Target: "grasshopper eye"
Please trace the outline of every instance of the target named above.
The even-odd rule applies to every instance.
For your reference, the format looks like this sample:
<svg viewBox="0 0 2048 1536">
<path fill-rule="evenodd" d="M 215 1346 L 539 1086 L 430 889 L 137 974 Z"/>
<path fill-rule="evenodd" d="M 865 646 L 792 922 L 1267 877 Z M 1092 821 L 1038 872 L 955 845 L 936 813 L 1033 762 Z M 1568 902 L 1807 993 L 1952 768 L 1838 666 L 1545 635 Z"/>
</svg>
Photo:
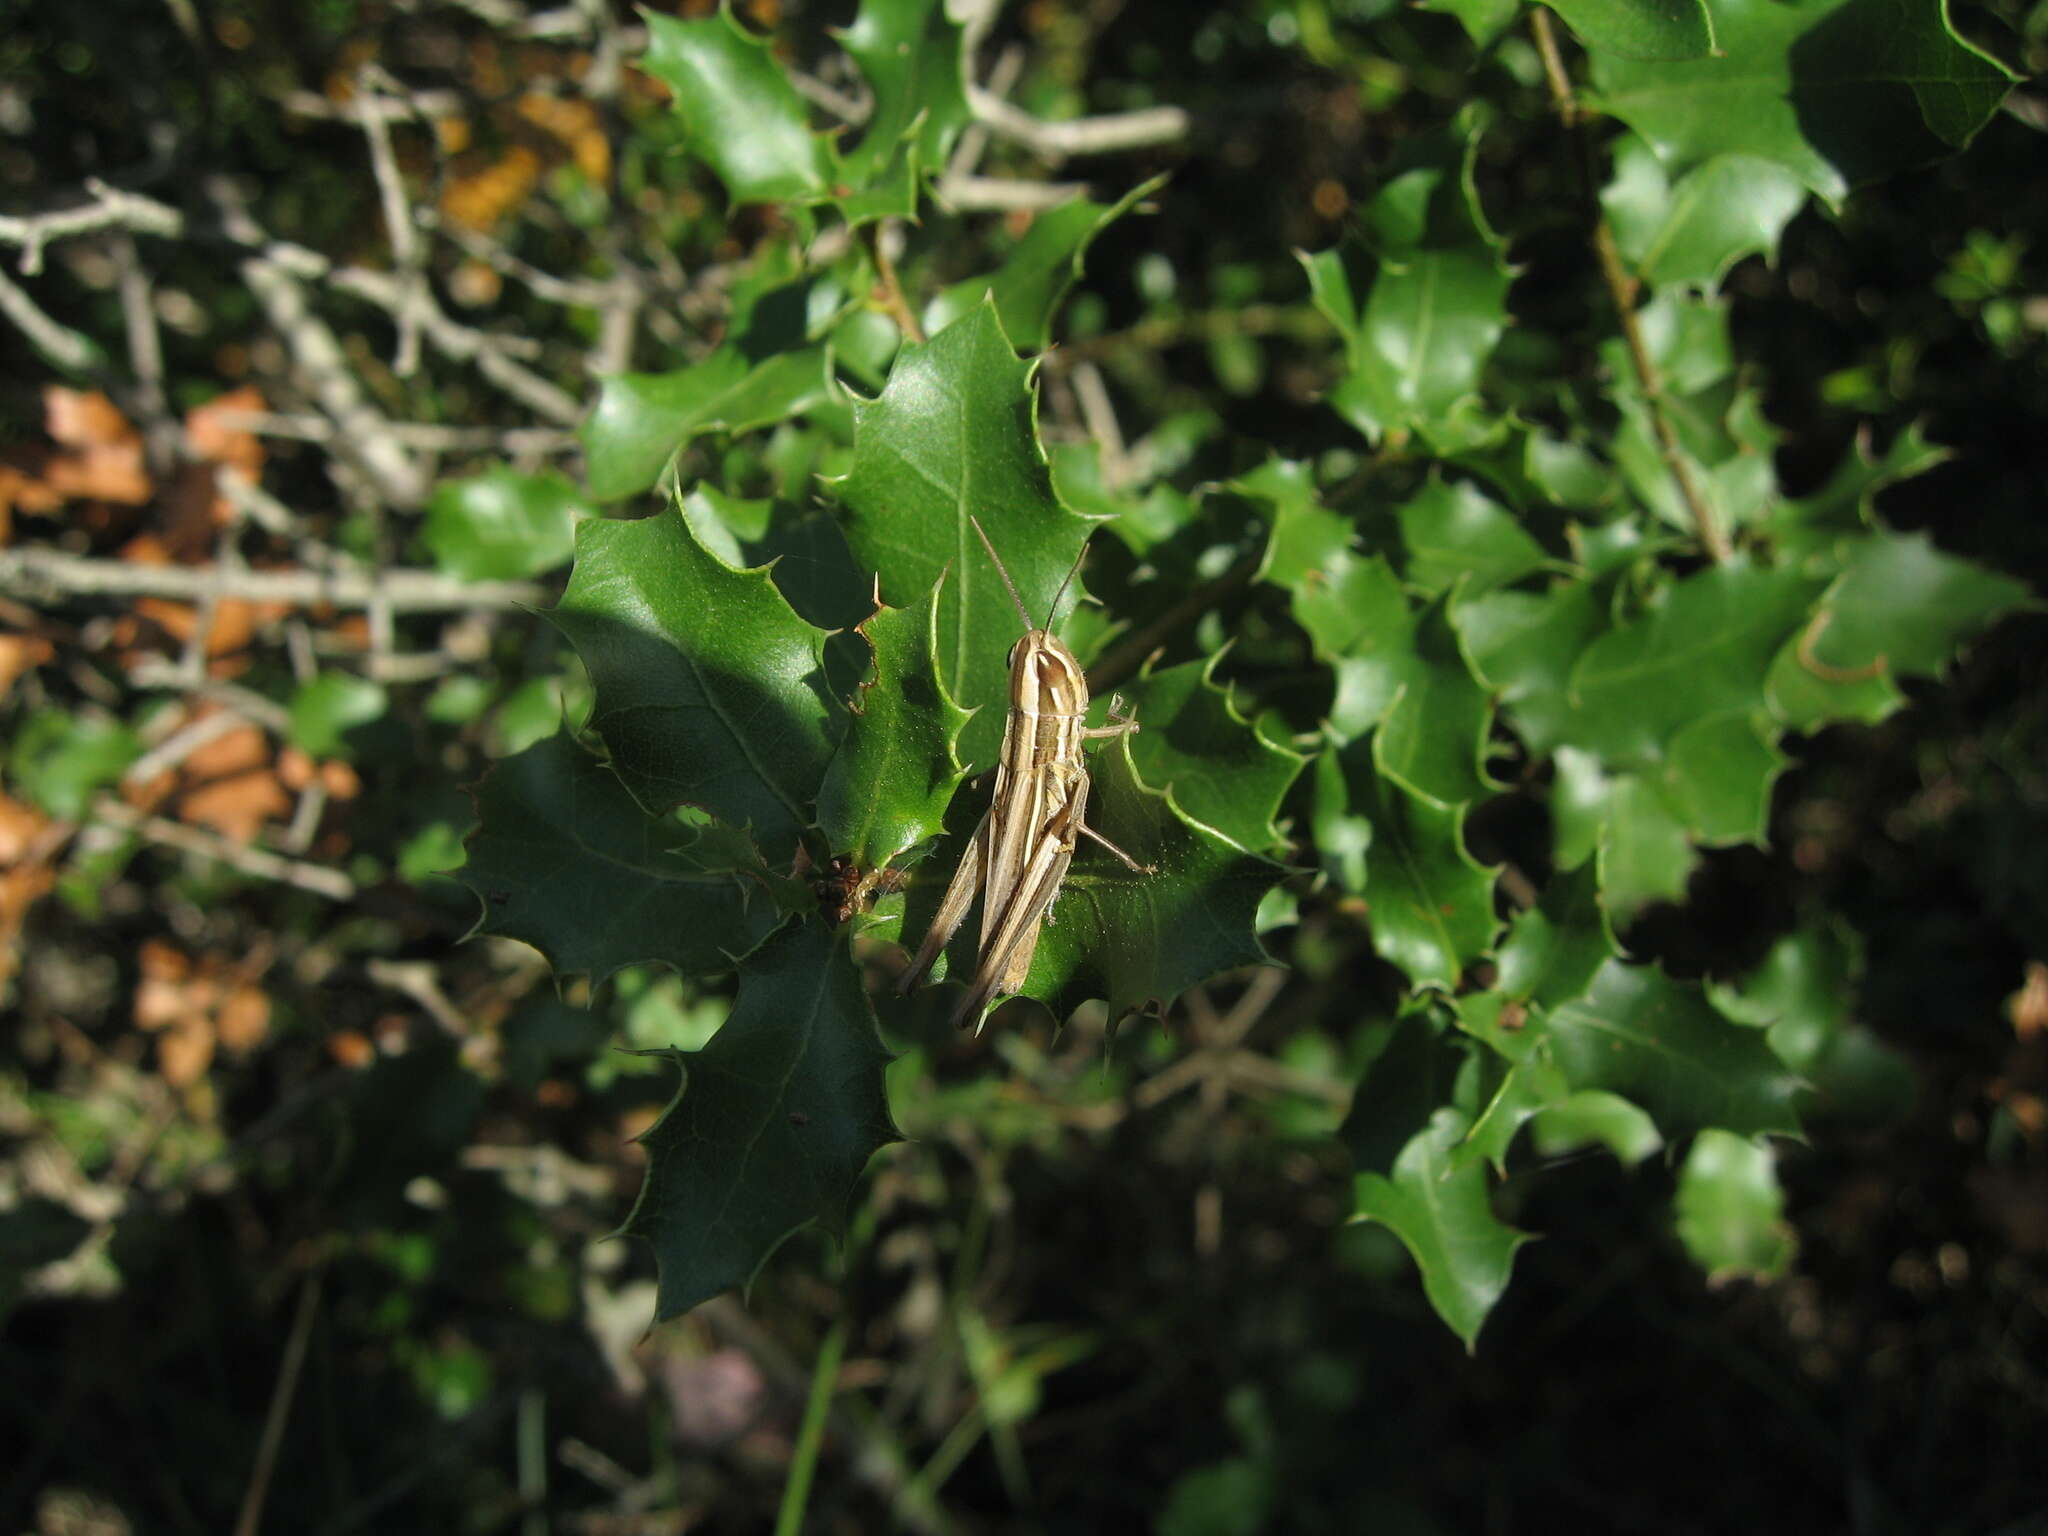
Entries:
<svg viewBox="0 0 2048 1536">
<path fill-rule="evenodd" d="M 1019 653 L 1030 637 L 1026 635 L 1013 644 L 1006 657 L 1006 667 L 1014 668 Z"/>
</svg>

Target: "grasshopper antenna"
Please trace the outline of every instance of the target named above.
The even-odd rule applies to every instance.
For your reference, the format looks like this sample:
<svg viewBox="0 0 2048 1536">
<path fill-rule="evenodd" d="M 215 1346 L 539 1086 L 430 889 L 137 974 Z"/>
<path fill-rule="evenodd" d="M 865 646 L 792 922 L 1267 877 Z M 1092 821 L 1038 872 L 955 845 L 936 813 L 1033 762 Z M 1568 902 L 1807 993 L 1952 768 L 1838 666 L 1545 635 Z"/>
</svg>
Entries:
<svg viewBox="0 0 2048 1536">
<path fill-rule="evenodd" d="M 1057 614 L 1059 604 L 1078 572 L 1087 552 L 1088 541 L 1086 537 L 1073 563 L 1054 596 L 1048 612 L 1045 628 L 1050 631 Z"/>
<path fill-rule="evenodd" d="M 989 554 L 1013 602 L 1026 631 L 1033 630 L 1034 626 L 1017 590 L 993 544 L 977 519 L 970 514 L 969 519 Z"/>
</svg>

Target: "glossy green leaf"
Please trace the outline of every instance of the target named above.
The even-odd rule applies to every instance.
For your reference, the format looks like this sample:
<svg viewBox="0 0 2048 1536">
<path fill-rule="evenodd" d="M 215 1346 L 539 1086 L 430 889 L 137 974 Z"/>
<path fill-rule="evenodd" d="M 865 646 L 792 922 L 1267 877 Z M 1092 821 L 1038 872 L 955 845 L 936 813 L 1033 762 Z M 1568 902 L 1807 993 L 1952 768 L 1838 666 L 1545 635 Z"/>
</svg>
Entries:
<svg viewBox="0 0 2048 1536">
<path fill-rule="evenodd" d="M 1643 773 L 1606 773 L 1595 756 L 1564 747 L 1555 753 L 1556 773 L 1551 802 L 1555 857 L 1560 867 L 1576 867 L 1597 855 L 1603 905 L 1615 920 L 1625 922 L 1651 901 L 1681 901 L 1697 857 L 1683 814 L 1662 782 Z"/>
<path fill-rule="evenodd" d="M 558 976 L 582 974 L 600 983 L 628 964 L 659 963 L 688 976 L 727 972 L 781 921 L 767 873 L 740 835 L 716 828 L 684 826 L 672 816 L 649 815 L 611 772 L 564 731 L 495 764 L 473 791 L 480 822 L 467 839 L 468 862 L 455 874 L 482 903 L 476 931 L 520 940 L 542 951 Z"/>
<path fill-rule="evenodd" d="M 818 819 L 832 853 L 850 856 L 862 871 L 883 868 L 911 846 L 942 831 L 947 809 L 965 773 L 954 751 L 968 715 L 950 700 L 938 675 L 936 655 L 938 587 L 908 609 L 882 608 L 858 628 L 873 655 L 873 675 L 861 685 L 849 720 L 818 795 Z"/>
<path fill-rule="evenodd" d="M 862 0 L 853 24 L 838 35 L 841 47 L 855 60 L 873 95 L 873 110 L 861 129 L 861 143 L 844 157 L 839 173 L 863 182 L 883 173 L 904 139 L 915 137 L 918 165 L 929 171 L 939 170 L 971 115 L 962 82 L 961 27 L 949 17 L 944 0 Z"/>
<path fill-rule="evenodd" d="M 1999 105 L 2014 77 L 2003 66 L 1953 33 L 1944 0 L 1717 0 L 1712 10 L 1718 55 L 1673 62 L 1632 60 L 1600 51 L 1593 55 L 1593 102 L 1635 128 L 1676 175 L 1721 154 L 1747 154 L 1782 164 L 1818 195 L 1838 203 L 1850 187 L 1940 158 L 1966 144 Z"/>
<path fill-rule="evenodd" d="M 1711 1285 L 1737 1278 L 1772 1279 L 1787 1271 L 1796 1250 L 1796 1235 L 1784 1218 L 1784 1196 L 1777 1179 L 1774 1153 L 1759 1140 L 1709 1128 L 1697 1136 L 1681 1170 L 1674 1202 L 1678 1235 L 1695 1263 L 1706 1271 Z"/>
<path fill-rule="evenodd" d="M 951 697 L 978 713 L 962 738 L 962 757 L 984 768 L 994 763 L 1007 703 L 1008 654 L 1021 632 L 1020 618 L 969 520 L 977 517 L 1002 558 L 1034 624 L 1041 625 L 1087 534 L 1088 523 L 1059 506 L 1036 434 L 1030 365 L 1019 360 L 1005 338 L 993 308 L 986 303 L 922 345 L 904 347 L 879 398 L 855 403 L 854 469 L 836 488 L 847 513 L 847 539 L 860 566 L 879 574 L 883 601 L 899 606 L 917 600 L 950 567 L 938 613 L 940 674 Z"/>
<path fill-rule="evenodd" d="M 96 793 L 115 782 L 143 750 L 141 739 L 124 723 L 94 711 L 68 712 L 52 708 L 38 711 L 16 726 L 6 762 L 11 786 L 53 816 L 68 820 L 84 818 Z"/>
<path fill-rule="evenodd" d="M 1087 811 L 1088 822 L 1151 872 L 1135 872 L 1091 840 L 1082 840 L 1042 935 L 1022 994 L 1044 1001 L 1061 1020 L 1089 999 L 1107 999 L 1112 1023 L 1133 1011 L 1169 1002 L 1185 989 L 1220 972 L 1266 959 L 1253 927 L 1261 900 L 1285 871 L 1278 865 L 1256 857 L 1185 817 L 1168 793 L 1143 784 L 1132 765 L 1127 737 L 1105 743 L 1089 760 L 1092 782 Z M 949 841 L 922 867 L 906 911 L 903 935 L 918 940 L 985 801 L 978 795 L 960 809 Z M 979 908 L 948 949 L 951 979 L 962 980 L 971 974 L 980 921 Z"/>
<path fill-rule="evenodd" d="M 733 570 L 702 547 L 677 509 L 637 522 L 592 520 L 579 528 L 576 566 L 553 619 L 581 653 L 596 692 L 590 725 L 607 744 L 614 769 L 641 804 L 658 813 L 688 802 L 735 826 L 748 827 L 772 863 L 792 853 L 831 755 L 828 723 L 841 709 L 825 689 L 822 667 L 824 634 L 792 611 L 764 569 Z"/>
<path fill-rule="evenodd" d="M 987 298 L 992 298 L 1003 332 L 1021 352 L 1039 352 L 1051 343 L 1053 322 L 1068 292 L 1083 274 L 1085 254 L 1097 235 L 1163 186 L 1164 176 L 1141 183 L 1112 205 L 1080 198 L 1038 213 L 995 270 L 950 284 L 928 307 L 922 319 L 928 332 L 935 333 L 972 312 Z"/>
<path fill-rule="evenodd" d="M 798 415 L 831 396 L 833 389 L 826 349 L 809 345 L 752 358 L 735 345 L 726 345 L 696 365 L 665 373 L 626 373 L 602 379 L 597 403 L 579 433 L 586 452 L 586 477 L 590 495 L 600 501 L 614 500 L 649 489 L 681 447 L 703 432 L 746 432 Z"/>
<path fill-rule="evenodd" d="M 1357 1218 L 1382 1222 L 1400 1238 L 1418 1264 L 1431 1305 L 1470 1350 L 1490 1310 L 1505 1290 L 1517 1248 L 1529 1238 L 1497 1220 L 1490 1206 L 1485 1168 L 1477 1163 L 1454 1169 L 1453 1157 L 1469 1126 L 1463 1112 L 1446 1106 L 1404 1148 L 1390 1176 L 1360 1173 L 1354 1183 L 1354 1208 Z"/>
<path fill-rule="evenodd" d="M 1467 482 L 1447 482 L 1434 478 L 1396 512 L 1407 559 L 1403 573 L 1409 583 L 1432 595 L 1444 592 L 1463 580 L 1466 591 L 1475 593 L 1511 583 L 1549 563 L 1548 555 L 1512 513 Z"/>
<path fill-rule="evenodd" d="M 1583 1090 L 1542 1108 L 1532 1120 L 1531 1135 L 1538 1152 L 1545 1157 L 1560 1157 L 1592 1144 L 1605 1145 L 1623 1164 L 1638 1164 L 1663 1148 L 1663 1139 L 1649 1115 L 1626 1099 L 1600 1090 Z"/>
<path fill-rule="evenodd" d="M 734 1286 L 745 1286 L 787 1236 L 814 1222 L 833 1233 L 843 1232 L 847 1206 L 862 1170 L 876 1149 L 899 1137 L 887 1110 L 884 1071 L 888 1061 L 847 933 L 810 922 L 792 922 L 750 954 L 741 965 L 737 1001 L 723 1026 L 701 1051 L 663 1051 L 683 1073 L 677 1097 L 642 1140 L 650 1157 L 646 1181 L 622 1232 L 650 1243 L 658 1266 L 657 1320 L 673 1317 Z"/>
<path fill-rule="evenodd" d="M 1467 418 L 1475 404 L 1480 375 L 1506 324 L 1505 298 L 1511 275 L 1481 211 L 1472 175 L 1478 133 L 1462 126 L 1458 138 L 1435 140 L 1414 152 L 1360 212 L 1356 243 L 1304 258 L 1312 300 L 1345 340 L 1347 373 L 1331 391 L 1328 403 L 1370 439 L 1413 431 L 1439 449 L 1463 443 L 1473 432 Z"/>
<path fill-rule="evenodd" d="M 824 196 L 831 187 L 831 163 L 826 141 L 810 130 L 806 106 L 772 55 L 770 44 L 749 34 L 727 10 L 717 15 L 690 21 L 648 12 L 648 45 L 641 65 L 670 87 L 689 149 L 711 167 L 735 204 L 814 199 Z"/>
<path fill-rule="evenodd" d="M 1861 440 L 1842 459 L 1823 487 L 1804 497 L 1778 499 L 1760 524 L 1779 548 L 1818 558 L 1832 571 L 1843 543 L 1877 528 L 1872 500 L 1884 488 L 1926 472 L 1949 457 L 1947 450 L 1929 442 L 1916 422 L 1896 433 L 1882 454 L 1873 454 Z"/>
<path fill-rule="evenodd" d="M 384 688 L 378 683 L 344 672 L 324 672 L 297 688 L 288 709 L 287 740 L 315 758 L 347 758 L 353 755 L 348 740 L 349 733 L 382 717 L 389 702 Z"/>
<path fill-rule="evenodd" d="M 1791 1107 L 1798 1084 L 1757 1032 L 1732 1022 L 1714 1010 L 1699 986 L 1674 981 L 1652 967 L 1628 965 L 1616 960 L 1602 967 L 1587 995 L 1550 1012 L 1545 1033 L 1551 1057 L 1575 1089 L 1597 1088 L 1617 1093 L 1647 1109 L 1668 1139 L 1713 1125 L 1743 1135 L 1773 1132 L 1796 1134 L 1799 1125 Z"/>
<path fill-rule="evenodd" d="M 1573 744 L 1595 751 L 1612 763 L 1657 762 L 1673 735 L 1694 721 L 1753 708 L 1776 650 L 1804 621 L 1820 586 L 1794 573 L 1731 562 L 1675 582 L 1643 616 L 1593 640 L 1573 667 L 1570 686 L 1578 707 L 1569 732 Z"/>
<path fill-rule="evenodd" d="M 1296 592 L 1302 590 L 1335 560 L 1349 551 L 1355 535 L 1350 521 L 1322 504 L 1311 465 L 1272 457 L 1252 471 L 1229 483 L 1229 490 L 1248 499 L 1265 518 L 1270 529 L 1258 573 L 1259 578 Z"/>
<path fill-rule="evenodd" d="M 1415 1008 L 1397 1022 L 1381 1051 L 1367 1064 L 1338 1135 L 1351 1156 L 1354 1172 L 1391 1175 L 1404 1148 L 1426 1129 L 1435 1112 L 1451 1099 L 1453 1085 L 1467 1061 L 1466 1051 L 1449 1032 L 1434 1024 L 1425 1010 Z"/>
<path fill-rule="evenodd" d="M 1507 997 L 1551 1008 L 1582 997 L 1603 965 L 1621 954 L 1601 903 L 1594 865 L 1590 861 L 1556 876 L 1544 887 L 1540 904 L 1516 914 L 1498 951 L 1498 991 Z"/>
<path fill-rule="evenodd" d="M 1417 9 L 1451 15 L 1460 23 L 1475 44 L 1482 48 L 1490 46 L 1518 17 L 1522 8 L 1522 0 L 1418 0 Z"/>
<path fill-rule="evenodd" d="M 1809 652 L 1825 668 L 1844 672 L 1881 666 L 1895 675 L 1936 675 L 1949 664 L 1958 648 L 2003 616 L 2032 601 L 2025 583 L 1937 550 L 1924 533 L 1875 532 L 1856 542 L 1848 552 L 1840 577 L 1821 600 L 1826 621 L 1815 633 Z"/>
<path fill-rule="evenodd" d="M 1533 754 L 1544 755 L 1571 738 L 1578 708 L 1571 684 L 1572 672 L 1593 639 L 1608 627 L 1593 587 L 1583 581 L 1558 582 L 1544 592 L 1498 591 L 1455 599 L 1449 613 L 1477 679 L 1501 702 L 1506 719 Z"/>
<path fill-rule="evenodd" d="M 1776 746 L 1776 733 L 1752 714 L 1732 714 L 1698 720 L 1680 730 L 1670 741 L 1663 776 L 1666 798 L 1682 818 L 1690 838 L 1710 847 L 1765 841 L 1772 788 L 1788 761 Z"/>
<path fill-rule="evenodd" d="M 777 588 L 800 616 L 823 630 L 852 630 L 873 612 L 872 581 L 857 568 L 836 518 L 824 507 L 798 507 L 781 500 L 734 497 L 709 484 L 699 484 L 681 499 L 681 509 L 699 543 L 727 564 L 739 568 L 768 566 Z M 855 644 L 863 674 L 868 658 L 865 649 Z"/>
<path fill-rule="evenodd" d="M 1545 0 L 1592 52 L 1637 60 L 1701 60 L 1715 51 L 1714 28 L 1707 6 L 1700 0 Z"/>
<path fill-rule="evenodd" d="M 1132 762 L 1144 783 L 1172 790 L 1176 806 L 1186 815 L 1252 851 L 1268 851 L 1282 840 L 1274 824 L 1281 800 L 1307 761 L 1303 756 L 1266 740 L 1235 708 L 1226 687 L 1216 684 L 1213 673 L 1223 654 L 1219 651 L 1207 661 L 1193 661 L 1139 677 L 1121 689 L 1141 728 L 1129 739 Z"/>
<path fill-rule="evenodd" d="M 1641 140 L 1629 134 L 1615 144 L 1613 174 L 1600 198 L 1623 258 L 1640 280 L 1654 287 L 1681 283 L 1712 291 L 1736 262 L 1753 253 L 1773 257 L 1783 228 L 1806 202 L 1806 189 L 1796 176 L 1778 163 L 1752 156 L 1726 155 L 1709 159 L 1672 183 L 1653 151 Z"/>
<path fill-rule="evenodd" d="M 1317 761 L 1315 832 L 1325 865 L 1343 886 L 1366 897 L 1374 948 L 1418 985 L 1454 989 L 1466 966 L 1490 949 L 1497 928 L 1492 901 L 1493 873 L 1472 859 L 1462 841 L 1463 810 L 1441 807 L 1385 778 L 1373 763 L 1369 742 L 1355 742 L 1325 752 Z"/>
<path fill-rule="evenodd" d="M 445 481 L 437 487 L 429 504 L 423 536 L 439 568 L 467 581 L 514 580 L 548 571 L 567 562 L 574 549 L 574 523 L 589 511 L 567 478 L 553 471 L 525 475 L 502 465 L 467 479 Z"/>
</svg>

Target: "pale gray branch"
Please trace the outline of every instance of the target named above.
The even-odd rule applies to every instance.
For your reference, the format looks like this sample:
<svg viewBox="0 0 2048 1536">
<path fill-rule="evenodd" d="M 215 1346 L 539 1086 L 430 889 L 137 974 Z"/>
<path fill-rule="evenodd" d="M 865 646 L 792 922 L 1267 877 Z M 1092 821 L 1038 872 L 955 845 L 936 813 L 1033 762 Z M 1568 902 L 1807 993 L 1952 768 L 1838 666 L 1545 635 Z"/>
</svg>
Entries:
<svg viewBox="0 0 2048 1536">
<path fill-rule="evenodd" d="M 83 596 L 150 596 L 186 602 L 225 598 L 300 606 L 327 604 L 347 608 L 366 608 L 381 602 L 395 611 L 458 611 L 534 604 L 546 600 L 546 590 L 533 582 L 469 581 L 417 569 L 290 571 L 146 565 L 72 555 L 44 548 L 0 549 L 0 589 L 30 597 Z"/>
<path fill-rule="evenodd" d="M 93 820 L 140 836 L 147 841 L 218 862 L 257 878 L 272 880 L 339 901 L 349 901 L 357 894 L 354 881 L 337 869 L 285 857 L 257 847 L 244 845 L 210 832 L 161 817 L 144 814 L 110 796 L 103 796 L 92 805 Z"/>
<path fill-rule="evenodd" d="M 1177 141 L 1186 138 L 1191 126 L 1190 114 L 1177 106 L 1161 106 L 1128 112 L 1054 122 L 1038 119 L 980 86 L 969 83 L 968 100 L 976 117 L 997 133 L 1021 143 L 1052 162 L 1069 157 L 1107 153 Z"/>
</svg>

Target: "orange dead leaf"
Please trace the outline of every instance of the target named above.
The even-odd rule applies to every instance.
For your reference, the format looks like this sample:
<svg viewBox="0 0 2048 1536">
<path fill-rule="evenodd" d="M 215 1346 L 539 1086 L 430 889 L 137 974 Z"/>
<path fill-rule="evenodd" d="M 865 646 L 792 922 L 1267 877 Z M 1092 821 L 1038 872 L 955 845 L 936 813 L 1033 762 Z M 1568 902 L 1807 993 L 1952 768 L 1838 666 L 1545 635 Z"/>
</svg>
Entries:
<svg viewBox="0 0 2048 1536">
<path fill-rule="evenodd" d="M 4 698 L 16 680 L 27 672 L 51 659 L 54 653 L 51 642 L 39 634 L 0 634 L 0 698 Z"/>
<path fill-rule="evenodd" d="M 267 409 L 267 400 L 260 389 L 250 384 L 222 394 L 186 413 L 185 434 L 188 447 L 196 459 L 237 469 L 253 481 L 259 477 L 266 455 L 262 440 L 250 431 L 226 425 L 221 418 L 233 413 L 260 413 Z"/>
<path fill-rule="evenodd" d="M 267 1034 L 270 1010 L 269 998 L 249 977 L 249 962 L 231 963 L 218 954 L 192 958 L 164 940 L 146 940 L 138 954 L 140 975 L 131 1008 L 137 1027 L 157 1035 L 157 1061 L 164 1079 L 176 1087 L 189 1087 L 205 1075 L 220 1047 L 239 1055 L 260 1044 Z"/>
<path fill-rule="evenodd" d="M 353 1069 L 367 1068 L 375 1059 L 376 1049 L 367 1036 L 356 1030 L 341 1030 L 328 1035 L 326 1042 L 328 1051 L 338 1064 Z"/>
<path fill-rule="evenodd" d="M 2048 1030 L 2048 966 L 2036 960 L 2028 965 L 2023 987 L 2008 1000 L 2008 1014 L 2016 1035 L 2024 1041 Z"/>
<path fill-rule="evenodd" d="M 220 778 L 184 793 L 179 802 L 179 815 L 184 821 L 209 828 L 242 845 L 252 843 L 265 824 L 288 815 L 294 803 L 269 768 L 260 768 Z"/>
<path fill-rule="evenodd" d="M 44 389 L 45 431 L 66 451 L 50 456 L 43 478 L 59 500 L 95 500 L 138 506 L 148 501 L 154 489 L 144 466 L 141 436 L 102 393 L 75 391 L 52 384 Z"/>
<path fill-rule="evenodd" d="M 231 1052 L 239 1054 L 252 1049 L 267 1036 L 271 1007 L 268 995 L 254 985 L 244 985 L 233 990 L 223 1002 L 216 1019 L 216 1030 L 220 1043 Z"/>
<path fill-rule="evenodd" d="M 312 781 L 317 771 L 317 766 L 308 754 L 298 748 L 287 746 L 280 751 L 277 758 L 276 767 L 279 778 L 285 787 L 295 792 L 303 791 Z"/>
</svg>

